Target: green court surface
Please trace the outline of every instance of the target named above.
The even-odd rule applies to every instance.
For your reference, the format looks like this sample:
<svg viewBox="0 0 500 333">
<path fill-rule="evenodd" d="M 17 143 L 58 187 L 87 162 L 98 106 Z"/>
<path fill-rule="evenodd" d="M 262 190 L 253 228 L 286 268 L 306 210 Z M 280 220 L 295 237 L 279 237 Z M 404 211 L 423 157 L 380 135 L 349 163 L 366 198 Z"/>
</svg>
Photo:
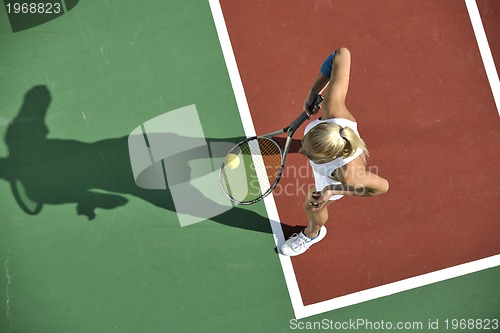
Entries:
<svg viewBox="0 0 500 333">
<path fill-rule="evenodd" d="M 168 190 L 140 190 L 133 188 L 126 139 L 133 130 L 148 120 L 170 111 L 195 104 L 205 136 L 215 141 L 243 137 L 243 129 L 208 2 L 203 0 L 154 0 L 143 2 L 123 1 L 81 1 L 71 11 L 52 21 L 21 32 L 12 33 L 5 9 L 0 10 L 0 137 L 0 198 L 0 333 L 142 332 L 287 332 L 322 324 L 322 328 L 332 331 L 330 324 L 366 320 L 378 327 L 381 322 L 423 323 L 421 332 L 430 332 L 429 323 L 439 320 L 440 332 L 445 330 L 445 320 L 462 319 L 500 319 L 500 268 L 495 268 L 297 321 L 294 315 L 264 205 L 232 209 L 216 217 L 182 228 Z M 30 116 L 22 119 L 26 122 L 41 122 L 10 139 L 6 132 L 20 112 L 26 94 L 30 92 Z M 368 326 L 344 329 L 348 332 L 369 332 Z M 31 186 L 26 194 L 18 181 L 12 179 L 20 179 Z M 9 154 L 13 139 L 16 143 L 16 152 Z M 38 212 L 37 202 L 44 206 Z"/>
</svg>

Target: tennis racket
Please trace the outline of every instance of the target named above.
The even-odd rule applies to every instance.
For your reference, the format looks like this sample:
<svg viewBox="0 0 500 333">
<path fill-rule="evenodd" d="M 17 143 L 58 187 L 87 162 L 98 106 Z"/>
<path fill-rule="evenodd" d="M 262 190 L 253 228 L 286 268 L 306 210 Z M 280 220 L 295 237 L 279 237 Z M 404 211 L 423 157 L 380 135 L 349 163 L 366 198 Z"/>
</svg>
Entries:
<svg viewBox="0 0 500 333">
<path fill-rule="evenodd" d="M 292 137 L 297 129 L 309 118 L 314 107 L 319 106 L 323 100 L 323 96 L 318 95 L 308 111 L 304 111 L 288 126 L 280 130 L 274 132 L 259 136 L 250 137 L 234 146 L 226 156 L 219 173 L 219 179 L 222 190 L 229 199 L 239 204 L 246 205 L 252 204 L 261 200 L 272 192 L 276 187 L 283 173 L 286 157 L 292 141 Z M 288 134 L 283 149 L 272 137 L 284 133 Z"/>
</svg>

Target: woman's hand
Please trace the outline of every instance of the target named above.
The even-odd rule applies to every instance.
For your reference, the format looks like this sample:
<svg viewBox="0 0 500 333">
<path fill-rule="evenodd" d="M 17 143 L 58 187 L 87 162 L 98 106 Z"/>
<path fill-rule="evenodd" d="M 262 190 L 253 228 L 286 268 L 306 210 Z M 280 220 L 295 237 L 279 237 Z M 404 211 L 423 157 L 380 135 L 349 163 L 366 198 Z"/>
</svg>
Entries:
<svg viewBox="0 0 500 333">
<path fill-rule="evenodd" d="M 311 107 L 316 99 L 317 95 L 312 94 L 305 100 L 304 105 L 304 110 L 308 112 L 310 115 L 314 115 L 318 113 L 321 109 L 321 105 L 318 105 L 311 109 Z"/>
<path fill-rule="evenodd" d="M 329 201 L 330 197 L 334 194 L 332 190 L 328 189 L 328 187 L 320 191 L 313 191 L 309 192 L 308 197 L 307 199 L 313 210 L 318 210 L 322 209 L 325 204 Z"/>
</svg>

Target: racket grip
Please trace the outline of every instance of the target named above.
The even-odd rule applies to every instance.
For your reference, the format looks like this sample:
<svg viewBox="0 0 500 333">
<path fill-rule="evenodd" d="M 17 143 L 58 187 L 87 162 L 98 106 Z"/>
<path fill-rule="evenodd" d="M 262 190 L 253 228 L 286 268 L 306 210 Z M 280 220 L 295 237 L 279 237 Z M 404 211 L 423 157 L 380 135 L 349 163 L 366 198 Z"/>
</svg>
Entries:
<svg viewBox="0 0 500 333">
<path fill-rule="evenodd" d="M 308 111 L 311 112 L 313 108 L 319 105 L 323 102 L 324 98 L 322 95 L 318 94 L 316 97 L 316 98 L 312 105 L 310 106 Z"/>
<path fill-rule="evenodd" d="M 291 133 L 295 132 L 297 128 L 299 128 L 301 124 L 305 122 L 305 120 L 309 119 L 310 115 L 305 111 L 303 111 L 297 119 L 289 126 L 288 131 L 290 133 Z"/>
<path fill-rule="evenodd" d="M 290 125 L 288 131 L 292 133 L 303 124 L 306 120 L 310 118 L 310 113 L 309 113 L 313 108 L 321 104 L 323 100 L 324 99 L 322 95 L 318 94 L 315 100 L 308 110 L 309 112 L 306 111 L 302 112 L 298 118 Z"/>
</svg>

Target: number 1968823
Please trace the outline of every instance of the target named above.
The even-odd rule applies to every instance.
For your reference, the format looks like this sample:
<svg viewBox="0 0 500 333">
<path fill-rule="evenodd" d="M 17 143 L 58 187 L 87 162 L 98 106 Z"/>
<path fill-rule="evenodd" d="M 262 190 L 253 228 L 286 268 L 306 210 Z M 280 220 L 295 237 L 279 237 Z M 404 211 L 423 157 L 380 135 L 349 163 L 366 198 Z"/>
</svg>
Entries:
<svg viewBox="0 0 500 333">
<path fill-rule="evenodd" d="M 34 3 L 27 2 L 23 3 L 7 3 L 6 5 L 7 13 L 10 14 L 57 14 L 61 13 L 62 8 L 60 3 Z"/>
</svg>

